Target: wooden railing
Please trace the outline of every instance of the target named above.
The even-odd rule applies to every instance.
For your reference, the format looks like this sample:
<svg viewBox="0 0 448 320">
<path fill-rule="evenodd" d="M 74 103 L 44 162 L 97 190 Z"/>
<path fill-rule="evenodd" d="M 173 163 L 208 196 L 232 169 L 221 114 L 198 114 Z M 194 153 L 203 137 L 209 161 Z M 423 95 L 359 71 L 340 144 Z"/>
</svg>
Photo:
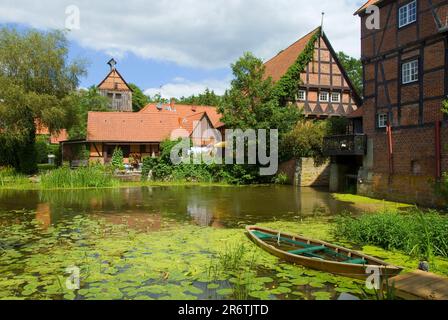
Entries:
<svg viewBox="0 0 448 320">
<path fill-rule="evenodd" d="M 365 155 L 367 150 L 367 136 L 364 134 L 354 134 L 350 135 L 341 135 L 325 137 L 323 151 L 326 156 L 351 155 Z"/>
</svg>

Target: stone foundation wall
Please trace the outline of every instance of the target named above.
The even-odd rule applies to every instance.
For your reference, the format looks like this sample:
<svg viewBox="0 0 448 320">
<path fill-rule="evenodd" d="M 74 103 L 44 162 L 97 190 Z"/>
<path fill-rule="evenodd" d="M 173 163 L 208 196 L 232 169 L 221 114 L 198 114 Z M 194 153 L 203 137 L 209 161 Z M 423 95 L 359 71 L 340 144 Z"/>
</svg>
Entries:
<svg viewBox="0 0 448 320">
<path fill-rule="evenodd" d="M 280 164 L 278 172 L 280 173 L 284 173 L 288 176 L 290 184 L 298 186 L 307 187 L 326 187 L 329 185 L 330 173 L 330 169 L 329 162 L 325 162 L 322 166 L 315 166 L 313 158 L 302 158 L 298 160 L 291 160 L 287 162 Z"/>
</svg>

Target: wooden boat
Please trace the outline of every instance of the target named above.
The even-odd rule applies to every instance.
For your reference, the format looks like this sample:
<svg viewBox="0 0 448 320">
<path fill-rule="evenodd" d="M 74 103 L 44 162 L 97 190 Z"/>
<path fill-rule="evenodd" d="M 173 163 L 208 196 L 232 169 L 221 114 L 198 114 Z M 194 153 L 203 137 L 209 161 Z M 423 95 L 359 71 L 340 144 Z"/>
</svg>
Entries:
<svg viewBox="0 0 448 320">
<path fill-rule="evenodd" d="M 373 274 L 374 271 L 378 270 L 383 278 L 388 278 L 399 274 L 403 268 L 389 264 L 379 259 L 348 249 L 321 241 L 309 239 L 301 236 L 284 233 L 277 231 L 249 225 L 246 229 L 250 238 L 259 246 L 270 253 L 284 260 L 313 269 L 358 279 L 365 279 Z"/>
</svg>

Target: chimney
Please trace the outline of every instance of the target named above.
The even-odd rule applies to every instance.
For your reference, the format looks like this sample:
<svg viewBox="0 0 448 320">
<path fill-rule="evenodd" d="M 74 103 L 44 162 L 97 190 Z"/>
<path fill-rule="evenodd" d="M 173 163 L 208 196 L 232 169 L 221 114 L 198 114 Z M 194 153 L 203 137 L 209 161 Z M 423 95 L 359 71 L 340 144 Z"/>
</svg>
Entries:
<svg viewBox="0 0 448 320">
<path fill-rule="evenodd" d="M 174 111 L 175 107 L 176 100 L 174 99 L 176 98 L 171 98 L 170 103 L 171 110 Z"/>
</svg>

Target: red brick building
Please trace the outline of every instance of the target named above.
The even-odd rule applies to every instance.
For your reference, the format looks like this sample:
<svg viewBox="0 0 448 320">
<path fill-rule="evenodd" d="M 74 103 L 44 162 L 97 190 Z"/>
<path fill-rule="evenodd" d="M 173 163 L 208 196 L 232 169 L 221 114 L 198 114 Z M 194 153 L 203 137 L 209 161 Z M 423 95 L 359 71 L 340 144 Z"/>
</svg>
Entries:
<svg viewBox="0 0 448 320">
<path fill-rule="evenodd" d="M 442 173 L 448 171 L 448 131 L 447 118 L 441 112 L 442 103 L 448 93 L 448 37 L 447 33 L 448 11 L 448 0 L 371 0 L 355 13 L 361 17 L 361 34 L 362 60 L 364 68 L 364 80 L 363 127 L 368 139 L 367 155 L 358 176 L 358 193 L 377 196 L 390 199 L 426 205 L 440 205 L 441 201 L 436 194 L 434 186 Z M 371 5 L 379 6 L 380 20 L 380 29 L 372 29 L 367 27 L 373 16 L 365 10 Z"/>
</svg>

